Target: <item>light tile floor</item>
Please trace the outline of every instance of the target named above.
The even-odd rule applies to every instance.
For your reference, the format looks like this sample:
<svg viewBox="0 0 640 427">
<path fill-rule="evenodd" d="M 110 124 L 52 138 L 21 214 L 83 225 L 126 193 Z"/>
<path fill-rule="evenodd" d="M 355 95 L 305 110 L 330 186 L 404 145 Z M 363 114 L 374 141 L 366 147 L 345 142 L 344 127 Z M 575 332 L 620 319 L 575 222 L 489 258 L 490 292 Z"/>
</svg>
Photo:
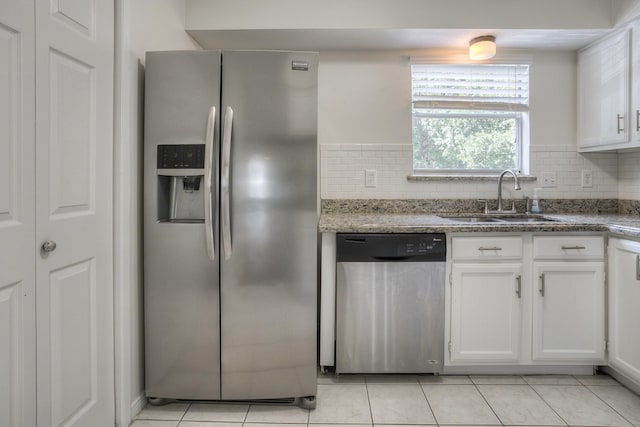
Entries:
<svg viewBox="0 0 640 427">
<path fill-rule="evenodd" d="M 340 377 L 320 376 L 318 380 L 317 409 L 304 410 L 297 407 L 236 404 L 177 403 L 159 407 L 146 407 L 136 418 L 131 427 L 346 427 L 383 426 L 388 427 L 411 426 L 601 426 L 640 427 L 640 397 L 630 391 L 608 376 L 552 376 L 344 376 Z"/>
</svg>

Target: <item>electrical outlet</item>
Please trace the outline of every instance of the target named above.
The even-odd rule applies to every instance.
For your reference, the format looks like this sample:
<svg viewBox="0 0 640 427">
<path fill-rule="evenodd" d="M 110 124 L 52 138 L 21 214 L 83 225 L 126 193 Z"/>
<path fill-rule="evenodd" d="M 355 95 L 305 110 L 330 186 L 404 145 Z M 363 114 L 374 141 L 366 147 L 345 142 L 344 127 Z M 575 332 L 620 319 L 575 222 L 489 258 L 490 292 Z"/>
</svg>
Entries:
<svg viewBox="0 0 640 427">
<path fill-rule="evenodd" d="M 377 170 L 371 169 L 366 169 L 365 172 L 365 187 L 376 187 L 377 185 Z"/>
<path fill-rule="evenodd" d="M 541 176 L 542 182 L 542 187 L 556 187 L 556 173 L 554 172 L 543 172 Z"/>
<path fill-rule="evenodd" d="M 582 179 L 581 186 L 584 188 L 588 188 L 593 187 L 593 174 L 592 170 L 582 170 Z"/>
</svg>

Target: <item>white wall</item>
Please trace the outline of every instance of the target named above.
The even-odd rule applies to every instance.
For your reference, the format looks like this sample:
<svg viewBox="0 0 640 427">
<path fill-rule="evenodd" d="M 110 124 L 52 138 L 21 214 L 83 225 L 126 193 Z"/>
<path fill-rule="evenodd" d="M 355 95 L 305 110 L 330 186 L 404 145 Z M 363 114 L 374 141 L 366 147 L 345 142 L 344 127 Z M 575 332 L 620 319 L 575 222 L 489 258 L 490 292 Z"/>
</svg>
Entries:
<svg viewBox="0 0 640 427">
<path fill-rule="evenodd" d="M 622 25 L 640 16 L 640 0 L 618 0 L 613 3 L 612 12 L 613 12 L 612 16 L 614 23 L 618 26 Z"/>
<path fill-rule="evenodd" d="M 618 167 L 619 171 L 618 178 L 619 192 L 618 197 L 622 200 L 640 200 L 640 168 L 637 166 L 640 165 L 640 150 L 636 149 L 634 150 L 630 150 L 620 151 L 618 154 Z"/>
<path fill-rule="evenodd" d="M 577 86 L 577 54 L 573 52 L 535 52 L 530 70 L 530 133 L 532 146 L 543 145 L 577 145 L 577 140 L 576 128 L 577 124 L 576 110 Z"/>
<path fill-rule="evenodd" d="M 141 222 L 142 194 L 142 143 L 144 64 L 144 53 L 151 50 L 176 50 L 201 48 L 185 32 L 185 0 L 122 0 L 119 5 L 119 41 L 120 51 L 118 75 L 120 79 L 119 84 L 120 111 L 116 111 L 117 157 L 116 185 L 117 197 L 116 228 L 119 236 L 125 238 L 118 243 L 116 259 L 118 276 L 116 287 L 120 292 L 117 302 L 120 315 L 116 315 L 120 336 L 128 340 L 130 353 L 124 354 L 117 353 L 116 357 L 122 359 L 120 375 L 130 380 L 130 393 L 123 392 L 127 396 L 119 396 L 118 425 L 128 425 L 127 420 L 139 410 L 144 402 L 143 325 L 142 286 L 142 226 Z M 129 404 L 130 410 L 121 407 Z M 128 347 L 122 343 L 124 351 Z"/>
<path fill-rule="evenodd" d="M 408 182 L 406 178 L 411 172 L 411 97 L 409 56 L 427 56 L 435 54 L 429 51 L 419 52 L 412 51 L 354 52 L 320 52 L 318 133 L 321 150 L 321 197 L 329 198 L 496 198 L 496 182 L 459 181 L 451 182 Z M 544 172 L 557 173 L 557 187 L 543 189 L 543 198 L 617 198 L 617 157 L 615 153 L 581 154 L 576 153 L 576 54 L 572 52 L 551 52 L 533 51 L 530 75 L 531 174 L 539 176 Z M 364 186 L 364 169 L 378 170 L 378 186 L 370 189 Z M 593 170 L 594 187 L 581 188 L 581 173 L 583 169 Z M 520 197 L 524 194 L 530 196 L 539 183 L 525 182 L 522 191 L 513 196 Z"/>
<path fill-rule="evenodd" d="M 186 0 L 137 0 L 129 2 L 130 14 L 130 54 L 144 62 L 144 52 L 154 50 L 173 50 L 200 49 L 199 45 L 186 34 L 185 27 Z"/>
<path fill-rule="evenodd" d="M 411 143 L 411 93 L 410 68 L 407 54 L 400 52 L 365 52 L 343 51 L 329 52 L 323 51 L 320 55 L 318 90 L 318 140 L 320 144 L 375 143 L 387 144 L 392 143 Z"/>
</svg>

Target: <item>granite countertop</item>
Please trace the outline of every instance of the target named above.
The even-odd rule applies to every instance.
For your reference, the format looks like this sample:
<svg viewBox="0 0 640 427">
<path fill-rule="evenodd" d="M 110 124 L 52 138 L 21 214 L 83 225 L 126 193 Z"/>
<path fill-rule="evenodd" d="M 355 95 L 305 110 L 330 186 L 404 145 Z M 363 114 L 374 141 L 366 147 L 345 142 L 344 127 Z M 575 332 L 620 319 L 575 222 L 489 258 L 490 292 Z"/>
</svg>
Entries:
<svg viewBox="0 0 640 427">
<path fill-rule="evenodd" d="M 468 223 L 460 222 L 440 217 L 464 216 L 460 214 L 420 214 L 412 213 L 406 214 L 396 213 L 392 214 L 376 213 L 322 213 L 319 222 L 319 232 L 354 233 L 420 233 L 465 232 L 589 232 L 610 232 L 618 236 L 640 238 L 640 217 L 631 215 L 597 214 L 584 215 L 574 214 L 560 214 L 538 215 L 554 221 L 542 222 L 512 222 Z M 484 216 L 481 214 L 466 214 L 476 216 Z"/>
</svg>

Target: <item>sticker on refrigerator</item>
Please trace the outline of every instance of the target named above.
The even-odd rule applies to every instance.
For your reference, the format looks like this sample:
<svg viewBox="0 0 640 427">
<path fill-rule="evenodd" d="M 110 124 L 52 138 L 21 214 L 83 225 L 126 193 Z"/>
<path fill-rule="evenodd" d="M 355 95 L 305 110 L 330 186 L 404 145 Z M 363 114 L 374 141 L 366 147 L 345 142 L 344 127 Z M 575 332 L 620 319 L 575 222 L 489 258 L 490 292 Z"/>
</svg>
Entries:
<svg viewBox="0 0 640 427">
<path fill-rule="evenodd" d="M 292 70 L 301 71 L 308 71 L 309 69 L 309 63 L 306 61 L 294 61 L 296 60 L 292 61 Z"/>
</svg>

